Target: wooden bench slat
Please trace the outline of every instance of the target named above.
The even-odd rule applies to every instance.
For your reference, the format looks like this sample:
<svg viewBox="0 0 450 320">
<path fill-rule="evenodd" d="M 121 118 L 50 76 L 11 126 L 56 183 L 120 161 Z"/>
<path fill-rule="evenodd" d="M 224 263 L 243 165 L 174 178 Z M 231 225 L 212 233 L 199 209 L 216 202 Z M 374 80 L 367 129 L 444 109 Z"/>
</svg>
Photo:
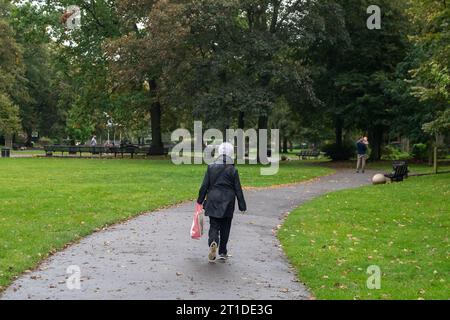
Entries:
<svg viewBox="0 0 450 320">
<path fill-rule="evenodd" d="M 408 172 L 409 172 L 407 163 L 404 161 L 396 161 L 392 163 L 393 169 L 393 171 L 389 174 L 385 174 L 385 177 L 389 178 L 392 181 L 397 181 L 395 182 L 403 181 L 403 179 L 408 177 Z"/>
<path fill-rule="evenodd" d="M 319 151 L 311 150 L 302 150 L 304 151 L 300 151 L 297 155 L 298 156 L 301 158 L 308 157 L 312 157 L 316 158 L 320 156 L 320 152 Z"/>
<path fill-rule="evenodd" d="M 109 153 L 117 155 L 117 153 L 126 154 L 130 154 L 132 158 L 134 154 L 142 154 L 149 155 L 151 148 L 149 147 L 141 147 L 136 145 L 116 146 L 106 147 L 108 146 L 93 146 L 83 145 L 77 146 L 55 145 L 48 145 L 43 147 L 47 156 L 51 156 L 53 152 L 61 152 L 63 155 L 65 152 L 70 153 L 78 153 L 80 154 L 85 153 L 100 154 L 100 156 L 103 154 Z M 164 148 L 165 152 L 168 153 L 168 148 Z"/>
</svg>

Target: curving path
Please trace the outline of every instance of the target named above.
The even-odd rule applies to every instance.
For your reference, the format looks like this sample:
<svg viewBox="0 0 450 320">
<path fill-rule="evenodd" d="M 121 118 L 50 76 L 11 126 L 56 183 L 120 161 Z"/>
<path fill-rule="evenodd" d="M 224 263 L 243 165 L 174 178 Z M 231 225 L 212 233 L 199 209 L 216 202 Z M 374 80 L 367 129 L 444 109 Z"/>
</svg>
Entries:
<svg viewBox="0 0 450 320">
<path fill-rule="evenodd" d="M 336 174 L 320 178 L 313 181 L 282 187 L 248 190 L 245 194 L 249 210 L 245 215 L 235 213 L 228 251 L 232 256 L 227 262 L 211 264 L 207 263 L 207 239 L 205 235 L 200 241 L 190 240 L 189 231 L 194 206 L 192 202 L 145 214 L 127 222 L 89 236 L 45 261 L 37 270 L 24 275 L 14 282 L 2 295 L 1 299 L 310 299 L 310 293 L 297 279 L 282 251 L 273 230 L 282 222 L 283 216 L 302 203 L 324 193 L 368 184 L 373 173 L 357 174 L 349 170 L 339 170 Z M 66 285 L 66 270 L 69 265 L 79 265 L 81 272 L 81 289 L 69 290 Z"/>
</svg>

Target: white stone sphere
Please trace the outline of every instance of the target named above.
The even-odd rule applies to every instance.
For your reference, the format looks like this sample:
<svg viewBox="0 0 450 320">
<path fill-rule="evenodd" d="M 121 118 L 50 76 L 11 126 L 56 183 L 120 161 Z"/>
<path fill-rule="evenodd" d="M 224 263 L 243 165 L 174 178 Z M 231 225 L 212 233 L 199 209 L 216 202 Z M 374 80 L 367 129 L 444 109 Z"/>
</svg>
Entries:
<svg viewBox="0 0 450 320">
<path fill-rule="evenodd" d="M 385 184 L 387 182 L 386 178 L 383 174 L 377 173 L 379 174 L 375 174 L 372 178 L 372 183 L 376 185 L 379 184 Z"/>
</svg>

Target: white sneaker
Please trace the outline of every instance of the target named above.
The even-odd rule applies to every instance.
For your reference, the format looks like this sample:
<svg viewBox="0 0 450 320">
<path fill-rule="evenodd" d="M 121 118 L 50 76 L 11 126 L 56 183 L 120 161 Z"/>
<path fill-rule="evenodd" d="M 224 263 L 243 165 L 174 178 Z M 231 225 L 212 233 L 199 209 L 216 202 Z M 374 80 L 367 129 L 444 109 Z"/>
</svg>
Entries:
<svg viewBox="0 0 450 320">
<path fill-rule="evenodd" d="M 223 261 L 227 260 L 228 256 L 227 254 L 220 254 L 218 258 L 218 260 Z"/>
<path fill-rule="evenodd" d="M 216 261 L 217 249 L 217 244 L 216 242 L 212 242 L 210 246 L 210 252 L 209 250 L 208 258 L 209 262 L 214 262 Z"/>
</svg>

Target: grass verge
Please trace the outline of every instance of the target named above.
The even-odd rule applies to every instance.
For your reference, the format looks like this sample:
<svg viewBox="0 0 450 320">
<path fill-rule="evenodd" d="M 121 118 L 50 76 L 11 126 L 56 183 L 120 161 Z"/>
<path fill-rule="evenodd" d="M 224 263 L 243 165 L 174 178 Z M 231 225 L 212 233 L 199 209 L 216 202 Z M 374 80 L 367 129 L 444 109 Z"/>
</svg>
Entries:
<svg viewBox="0 0 450 320">
<path fill-rule="evenodd" d="M 307 285 L 318 299 L 450 299 L 449 275 L 450 265 L 449 259 L 450 189 L 450 173 L 431 176 L 411 177 L 403 183 L 369 186 L 327 194 L 301 206 L 291 213 L 279 231 L 278 236 L 289 259 L 298 271 L 299 279 Z M 366 283 L 368 278 L 367 267 L 375 265 L 381 269 L 381 287 L 378 291 L 368 289 Z"/>
</svg>

